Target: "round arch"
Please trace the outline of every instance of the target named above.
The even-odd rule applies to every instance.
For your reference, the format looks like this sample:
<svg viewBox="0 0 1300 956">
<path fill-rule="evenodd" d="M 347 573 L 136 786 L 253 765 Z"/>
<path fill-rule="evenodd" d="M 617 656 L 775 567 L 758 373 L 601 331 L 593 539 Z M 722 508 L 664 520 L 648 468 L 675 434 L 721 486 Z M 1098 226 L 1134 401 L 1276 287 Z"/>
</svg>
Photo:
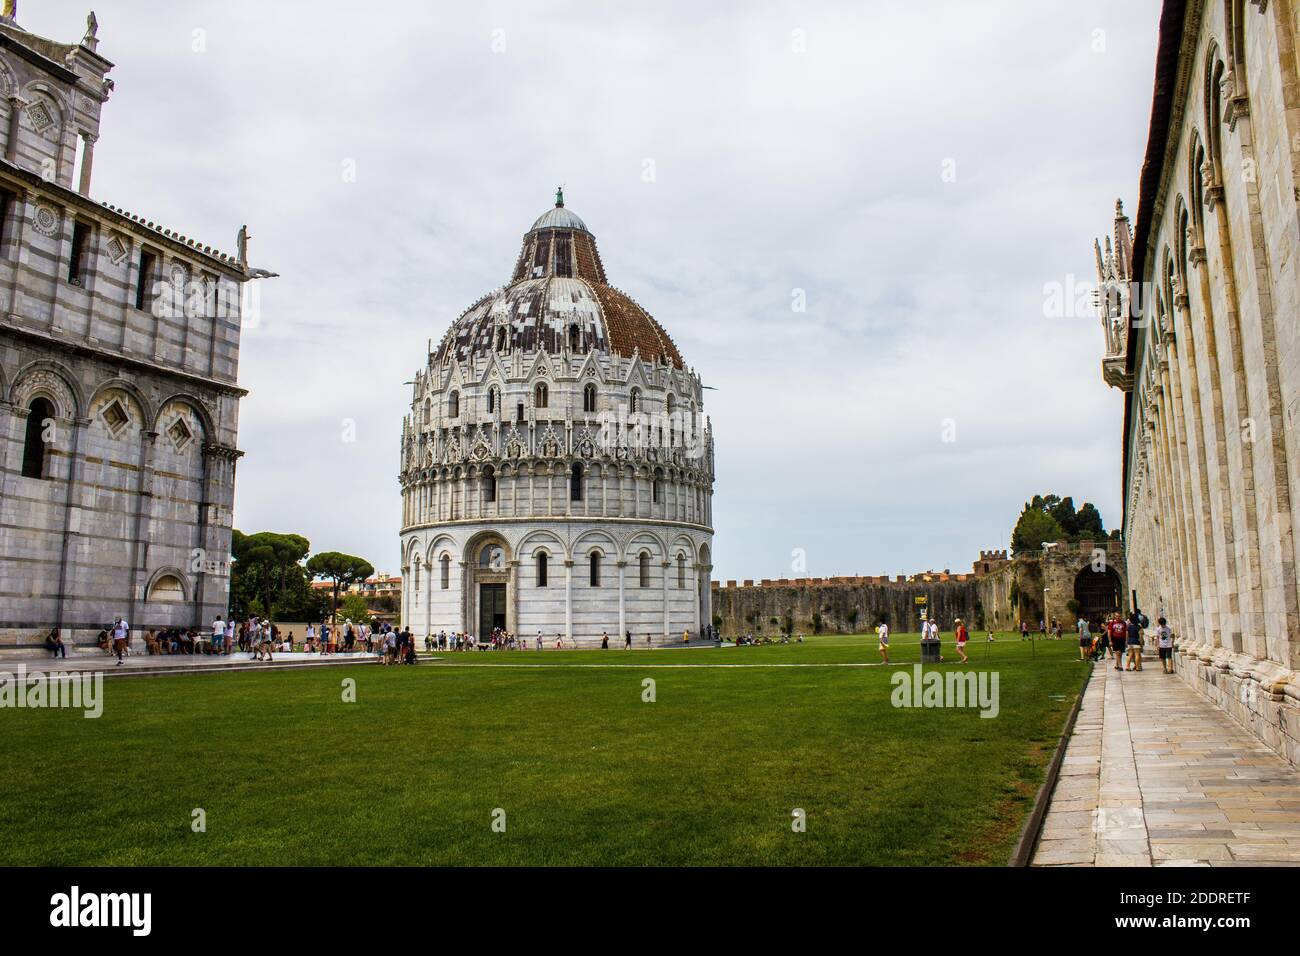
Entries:
<svg viewBox="0 0 1300 956">
<path fill-rule="evenodd" d="M 1079 604 L 1079 615 L 1090 622 L 1121 611 L 1123 598 L 1123 582 L 1117 571 L 1108 564 L 1098 571 L 1090 564 L 1083 567 L 1075 576 L 1073 588 L 1074 598 Z"/>
</svg>

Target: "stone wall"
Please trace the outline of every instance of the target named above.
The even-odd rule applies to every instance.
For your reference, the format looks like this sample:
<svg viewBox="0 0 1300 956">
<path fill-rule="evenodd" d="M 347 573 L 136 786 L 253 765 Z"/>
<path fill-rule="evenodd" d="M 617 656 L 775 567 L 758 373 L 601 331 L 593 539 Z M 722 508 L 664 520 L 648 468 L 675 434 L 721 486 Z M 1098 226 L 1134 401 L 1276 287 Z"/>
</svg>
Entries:
<svg viewBox="0 0 1300 956">
<path fill-rule="evenodd" d="M 779 633 L 787 616 L 793 619 L 795 633 L 864 633 L 875 628 L 883 618 L 894 631 L 919 631 L 919 614 L 923 607 L 930 611 L 945 629 L 951 628 L 954 617 L 961 617 L 973 624 L 975 620 L 976 582 L 971 578 L 959 581 L 807 584 L 790 583 L 765 586 L 714 587 L 713 616 L 722 618 L 721 631 L 727 637 L 748 633 L 773 636 Z M 821 615 L 820 629 L 814 626 L 814 613 Z M 918 596 L 928 599 L 925 605 L 915 603 Z"/>
<path fill-rule="evenodd" d="M 921 609 L 926 607 L 944 629 L 952 629 L 954 618 L 961 617 L 971 626 L 1003 631 L 1018 629 L 1021 617 L 1036 629 L 1043 614 L 1046 583 L 1047 621 L 1058 620 L 1068 632 L 1075 619 L 1066 603 L 1074 597 L 1082 576 L 1092 573 L 1115 573 L 1121 609 L 1127 609 L 1121 547 L 1117 542 L 1057 542 L 1044 557 L 1042 551 L 975 563 L 975 573 L 958 575 L 934 573 L 895 578 L 873 577 L 748 581 L 742 584 L 714 582 L 714 617 L 721 617 L 723 634 L 777 634 L 787 617 L 793 620 L 796 634 L 814 632 L 813 614 L 820 614 L 822 632 L 862 634 L 886 618 L 894 630 L 918 631 Z M 926 598 L 926 605 L 916 604 L 917 597 Z"/>
<path fill-rule="evenodd" d="M 1151 616 L 1166 615 L 1183 648 L 1178 671 L 1189 684 L 1294 763 L 1300 738 L 1300 541 L 1294 532 L 1300 513 L 1300 329 L 1295 319 L 1300 303 L 1300 78 L 1296 65 L 1294 0 L 1249 4 L 1188 1 L 1167 6 L 1162 24 L 1150 142 L 1142 176 L 1130 280 L 1144 291 L 1126 343 L 1125 498 L 1126 564 L 1139 600 Z"/>
<path fill-rule="evenodd" d="M 126 617 L 135 629 L 206 624 L 226 610 L 239 400 L 244 393 L 236 386 L 243 284 L 249 277 L 243 257 L 224 254 L 141 217 L 90 199 L 91 161 L 109 63 L 97 56 L 93 36 L 78 45 L 57 44 L 0 24 L 0 84 L 23 112 L 6 125 L 0 110 L 0 141 L 10 162 L 0 169 L 0 465 L 0 645 L 36 644 L 54 627 L 70 642 L 87 642 L 116 617 Z M 87 135 L 81 175 L 73 177 L 76 130 Z"/>
</svg>

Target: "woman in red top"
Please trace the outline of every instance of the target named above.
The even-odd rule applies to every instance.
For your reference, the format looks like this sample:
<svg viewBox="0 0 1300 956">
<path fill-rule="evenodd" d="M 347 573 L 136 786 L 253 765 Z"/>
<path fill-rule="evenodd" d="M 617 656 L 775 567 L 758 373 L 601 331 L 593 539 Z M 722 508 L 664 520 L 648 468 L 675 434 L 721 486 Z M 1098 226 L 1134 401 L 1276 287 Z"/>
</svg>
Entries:
<svg viewBox="0 0 1300 956">
<path fill-rule="evenodd" d="M 955 632 L 956 640 L 956 648 L 958 653 L 961 657 L 963 663 L 968 663 L 968 658 L 964 650 L 965 645 L 968 639 L 968 631 L 962 619 L 958 618 L 956 621 L 956 628 Z"/>
</svg>

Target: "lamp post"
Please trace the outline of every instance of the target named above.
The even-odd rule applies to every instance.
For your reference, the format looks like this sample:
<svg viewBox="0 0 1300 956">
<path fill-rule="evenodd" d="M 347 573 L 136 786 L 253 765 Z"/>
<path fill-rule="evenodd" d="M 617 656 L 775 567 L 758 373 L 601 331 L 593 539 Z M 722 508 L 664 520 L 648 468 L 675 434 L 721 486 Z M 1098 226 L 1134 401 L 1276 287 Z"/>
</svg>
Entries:
<svg viewBox="0 0 1300 956">
<path fill-rule="evenodd" d="M 1043 554 L 1043 574 L 1044 584 L 1043 593 L 1042 626 L 1045 631 L 1048 623 L 1048 595 L 1051 589 L 1046 584 L 1047 560 L 1048 554 L 1051 548 L 1056 546 L 1057 542 L 1042 542 Z"/>
</svg>

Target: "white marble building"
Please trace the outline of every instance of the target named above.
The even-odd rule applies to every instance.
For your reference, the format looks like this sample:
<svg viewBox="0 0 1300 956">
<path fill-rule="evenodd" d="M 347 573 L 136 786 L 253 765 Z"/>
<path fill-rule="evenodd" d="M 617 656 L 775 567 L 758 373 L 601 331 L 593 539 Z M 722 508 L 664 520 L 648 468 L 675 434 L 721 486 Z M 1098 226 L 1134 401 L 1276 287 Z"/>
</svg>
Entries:
<svg viewBox="0 0 1300 956">
<path fill-rule="evenodd" d="M 630 630 L 636 646 L 698 636 L 710 620 L 713 446 L 699 375 L 687 368 L 671 338 L 647 312 L 608 283 L 593 235 L 557 193 L 557 203 L 529 228 L 509 285 L 482 298 L 457 319 L 415 377 L 411 410 L 402 431 L 402 620 L 418 635 L 463 630 L 483 637 L 499 626 L 533 640 L 539 630 L 551 645 L 559 634 L 567 645 L 597 645 L 606 632 L 613 647 Z"/>
<path fill-rule="evenodd" d="M 0 653 L 38 644 L 54 628 L 68 641 L 89 642 L 116 617 L 124 616 L 138 629 L 205 624 L 227 609 L 239 401 L 238 361 L 245 286 L 255 275 L 246 262 L 246 232 L 231 255 L 92 196 L 92 170 L 102 110 L 113 89 L 93 14 L 80 42 L 65 43 L 30 34 L 9 17 L 0 17 Z M 137 142 L 137 153 L 147 163 L 150 150 Z"/>
</svg>

